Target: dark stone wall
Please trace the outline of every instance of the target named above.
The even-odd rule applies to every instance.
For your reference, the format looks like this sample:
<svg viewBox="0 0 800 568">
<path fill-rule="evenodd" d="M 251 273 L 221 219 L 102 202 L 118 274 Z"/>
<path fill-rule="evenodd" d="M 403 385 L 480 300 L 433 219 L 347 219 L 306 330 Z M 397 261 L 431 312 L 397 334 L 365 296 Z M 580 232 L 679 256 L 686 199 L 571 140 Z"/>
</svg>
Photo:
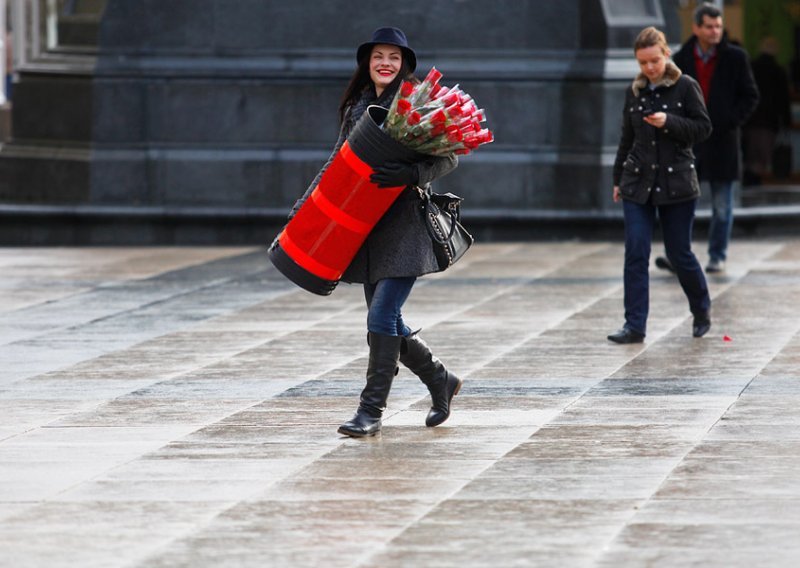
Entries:
<svg viewBox="0 0 800 568">
<path fill-rule="evenodd" d="M 466 216 L 501 225 L 514 215 L 554 210 L 604 216 L 610 209 L 610 168 L 617 139 L 623 88 L 636 72 L 629 45 L 644 25 L 664 25 L 661 4 L 675 0 L 575 0 L 562 2 L 509 0 L 407 0 L 393 9 L 376 10 L 374 2 L 365 0 L 136 0 L 108 0 L 97 34 L 97 60 L 92 68 L 69 67 L 67 54 L 63 69 L 23 70 L 15 95 L 13 142 L 0 151 L 0 202 L 90 206 L 95 213 L 112 206 L 154 211 L 162 208 L 254 213 L 278 224 L 326 159 L 337 135 L 336 107 L 354 65 L 355 48 L 379 25 L 403 27 L 418 55 L 420 76 L 434 65 L 444 73 L 444 84 L 458 83 L 484 107 L 497 142 L 462 160 L 459 169 L 438 183 L 438 189 L 464 195 Z M 153 232 L 153 240 L 163 239 L 163 233 Z"/>
</svg>

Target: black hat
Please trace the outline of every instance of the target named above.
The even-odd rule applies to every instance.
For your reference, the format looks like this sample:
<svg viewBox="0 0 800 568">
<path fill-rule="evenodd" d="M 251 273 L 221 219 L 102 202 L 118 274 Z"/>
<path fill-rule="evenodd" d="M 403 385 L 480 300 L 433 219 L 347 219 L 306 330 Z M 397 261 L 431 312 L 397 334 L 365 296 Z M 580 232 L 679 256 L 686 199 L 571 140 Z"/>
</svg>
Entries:
<svg viewBox="0 0 800 568">
<path fill-rule="evenodd" d="M 416 54 L 409 46 L 404 32 L 398 28 L 390 27 L 384 27 L 374 30 L 371 41 L 361 44 L 357 51 L 357 62 L 360 64 L 362 60 L 370 54 L 373 46 L 379 44 L 386 44 L 400 47 L 403 54 L 404 60 L 408 63 L 411 73 L 416 69 Z"/>
</svg>

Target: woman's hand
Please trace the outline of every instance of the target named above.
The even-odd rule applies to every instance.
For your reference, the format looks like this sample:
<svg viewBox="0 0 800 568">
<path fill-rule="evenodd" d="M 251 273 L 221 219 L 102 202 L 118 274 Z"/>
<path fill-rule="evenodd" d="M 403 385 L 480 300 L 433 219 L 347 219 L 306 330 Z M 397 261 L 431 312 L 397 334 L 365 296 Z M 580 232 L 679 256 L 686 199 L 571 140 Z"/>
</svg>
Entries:
<svg viewBox="0 0 800 568">
<path fill-rule="evenodd" d="M 657 112 L 650 115 L 644 117 L 643 120 L 649 124 L 657 128 L 661 128 L 665 125 L 667 117 L 666 113 L 662 112 Z"/>
<path fill-rule="evenodd" d="M 619 186 L 614 186 L 613 189 L 613 201 L 616 203 L 620 201 L 621 199 L 620 189 Z"/>
<path fill-rule="evenodd" d="M 417 184 L 419 179 L 419 174 L 415 164 L 410 164 L 392 161 L 388 161 L 382 166 L 375 167 L 370 177 L 370 181 L 375 184 L 380 188 L 399 187 L 412 186 Z"/>
</svg>

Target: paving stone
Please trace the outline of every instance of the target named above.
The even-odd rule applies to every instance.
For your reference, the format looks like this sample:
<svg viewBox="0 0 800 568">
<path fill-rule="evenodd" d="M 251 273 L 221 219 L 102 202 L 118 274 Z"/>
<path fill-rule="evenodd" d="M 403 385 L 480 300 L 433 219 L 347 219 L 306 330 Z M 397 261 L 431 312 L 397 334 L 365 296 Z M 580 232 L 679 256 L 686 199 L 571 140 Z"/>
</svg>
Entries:
<svg viewBox="0 0 800 568">
<path fill-rule="evenodd" d="M 700 409 L 678 409 L 661 407 L 663 408 L 629 409 L 618 408 L 602 409 L 587 408 L 579 409 L 568 409 L 551 422 L 555 424 L 590 424 L 607 425 L 640 424 L 644 422 L 655 424 L 713 424 L 719 417 L 722 410 L 718 408 Z"/>
<path fill-rule="evenodd" d="M 752 458 L 756 459 L 776 457 L 790 457 L 800 455 L 800 441 L 790 440 L 765 440 L 704 440 L 693 448 L 689 457 L 705 457 L 717 459 L 726 457 L 733 458 Z"/>
<path fill-rule="evenodd" d="M 767 499 L 792 498 L 796 496 L 800 490 L 800 480 L 795 477 L 783 475 L 778 471 L 774 473 L 749 472 L 746 478 L 748 483 L 742 483 L 741 477 L 733 475 L 710 475 L 686 477 L 677 476 L 668 478 L 656 493 L 657 498 L 712 499 Z"/>
<path fill-rule="evenodd" d="M 800 525 L 800 498 L 786 499 L 782 498 L 772 499 L 668 499 L 654 498 L 647 501 L 636 513 L 636 519 L 640 522 L 646 523 L 705 524 L 709 525 L 722 524 L 745 524 L 749 523 L 764 524 L 774 523 Z"/>
<path fill-rule="evenodd" d="M 317 501 L 350 501 L 364 499 L 372 501 L 417 500 L 437 501 L 460 490 L 466 482 L 463 478 L 451 478 L 445 475 L 436 477 L 405 479 L 395 479 L 390 484 L 384 479 L 359 479 L 357 485 L 341 479 L 316 478 L 283 480 L 250 498 L 256 500 Z"/>
<path fill-rule="evenodd" d="M 499 565 L 515 568 L 530 567 L 533 561 L 543 566 L 570 566 L 582 568 L 593 566 L 594 554 L 567 549 L 547 549 L 537 548 L 535 544 L 526 545 L 519 543 L 512 547 L 485 547 L 484 543 L 477 538 L 468 543 L 463 543 L 461 550 L 453 550 L 443 558 L 437 558 L 437 566 L 444 568 L 457 568 L 465 566 L 490 566 Z M 377 554 L 357 566 L 380 566 L 390 568 L 395 568 L 412 565 L 423 566 L 436 552 L 429 549 L 418 549 L 411 547 L 392 547 L 390 551 Z"/>
<path fill-rule="evenodd" d="M 498 461 L 481 474 L 481 478 L 499 478 L 504 479 L 515 478 L 616 475 L 624 476 L 633 471 L 639 472 L 643 475 L 657 475 L 665 471 L 669 471 L 679 463 L 678 458 L 647 458 L 637 457 L 615 458 L 592 458 L 566 457 L 559 459 L 539 459 L 506 457 Z"/>
<path fill-rule="evenodd" d="M 138 502 L 91 502 L 43 503 L 29 508 L 6 523 L 0 538 L 5 553 L 3 562 L 11 566 L 98 566 L 136 563 L 150 553 L 168 545 L 171 541 L 200 524 L 207 523 L 216 512 L 200 504 L 188 503 Z M 36 539 L 27 539 L 29 534 L 36 534 Z"/>
<path fill-rule="evenodd" d="M 741 550 L 738 546 L 731 549 L 714 548 L 705 550 L 697 548 L 652 548 L 639 547 L 628 549 L 614 549 L 605 553 L 591 565 L 599 567 L 610 568 L 645 566 L 653 568 L 668 568 L 676 566 L 768 566 L 776 568 L 791 568 L 797 564 L 798 551 L 793 549 L 772 549 L 761 552 L 753 550 Z"/>
<path fill-rule="evenodd" d="M 639 549 L 642 542 L 647 542 L 649 547 L 655 548 L 710 549 L 725 550 L 736 549 L 740 551 L 759 549 L 766 546 L 767 550 L 782 547 L 797 533 L 798 525 L 773 523 L 757 524 L 753 522 L 737 524 L 726 523 L 718 524 L 702 524 L 692 523 L 688 524 L 666 523 L 630 523 L 616 540 L 621 545 Z M 800 553 L 800 543 L 788 546 L 797 553 Z"/>
<path fill-rule="evenodd" d="M 762 440 L 766 441 L 777 440 L 783 440 L 800 441 L 800 430 L 793 424 L 781 423 L 779 418 L 778 423 L 774 426 L 764 422 L 753 424 L 741 423 L 734 420 L 721 422 L 714 427 L 709 433 L 707 437 L 708 440 Z"/>
<path fill-rule="evenodd" d="M 656 491 L 664 478 L 661 474 L 646 476 L 634 475 L 622 476 L 615 474 L 608 474 L 604 476 L 597 475 L 583 476 L 563 476 L 497 479 L 488 477 L 476 479 L 459 492 L 461 497 L 475 499 L 510 499 L 516 497 L 522 499 L 645 499 Z"/>
</svg>

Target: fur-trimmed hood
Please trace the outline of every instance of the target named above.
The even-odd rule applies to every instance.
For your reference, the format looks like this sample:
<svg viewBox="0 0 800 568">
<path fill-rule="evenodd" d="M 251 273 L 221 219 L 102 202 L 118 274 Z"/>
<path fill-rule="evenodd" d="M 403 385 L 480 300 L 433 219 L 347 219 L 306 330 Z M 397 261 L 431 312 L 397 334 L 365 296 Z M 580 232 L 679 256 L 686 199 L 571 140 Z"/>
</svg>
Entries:
<svg viewBox="0 0 800 568">
<path fill-rule="evenodd" d="M 667 61 L 664 74 L 660 82 L 655 87 L 669 87 L 674 85 L 678 80 L 682 74 L 681 70 L 671 61 Z M 632 86 L 633 93 L 638 96 L 641 90 L 647 87 L 649 80 L 644 74 L 640 73 L 634 80 Z"/>
</svg>

